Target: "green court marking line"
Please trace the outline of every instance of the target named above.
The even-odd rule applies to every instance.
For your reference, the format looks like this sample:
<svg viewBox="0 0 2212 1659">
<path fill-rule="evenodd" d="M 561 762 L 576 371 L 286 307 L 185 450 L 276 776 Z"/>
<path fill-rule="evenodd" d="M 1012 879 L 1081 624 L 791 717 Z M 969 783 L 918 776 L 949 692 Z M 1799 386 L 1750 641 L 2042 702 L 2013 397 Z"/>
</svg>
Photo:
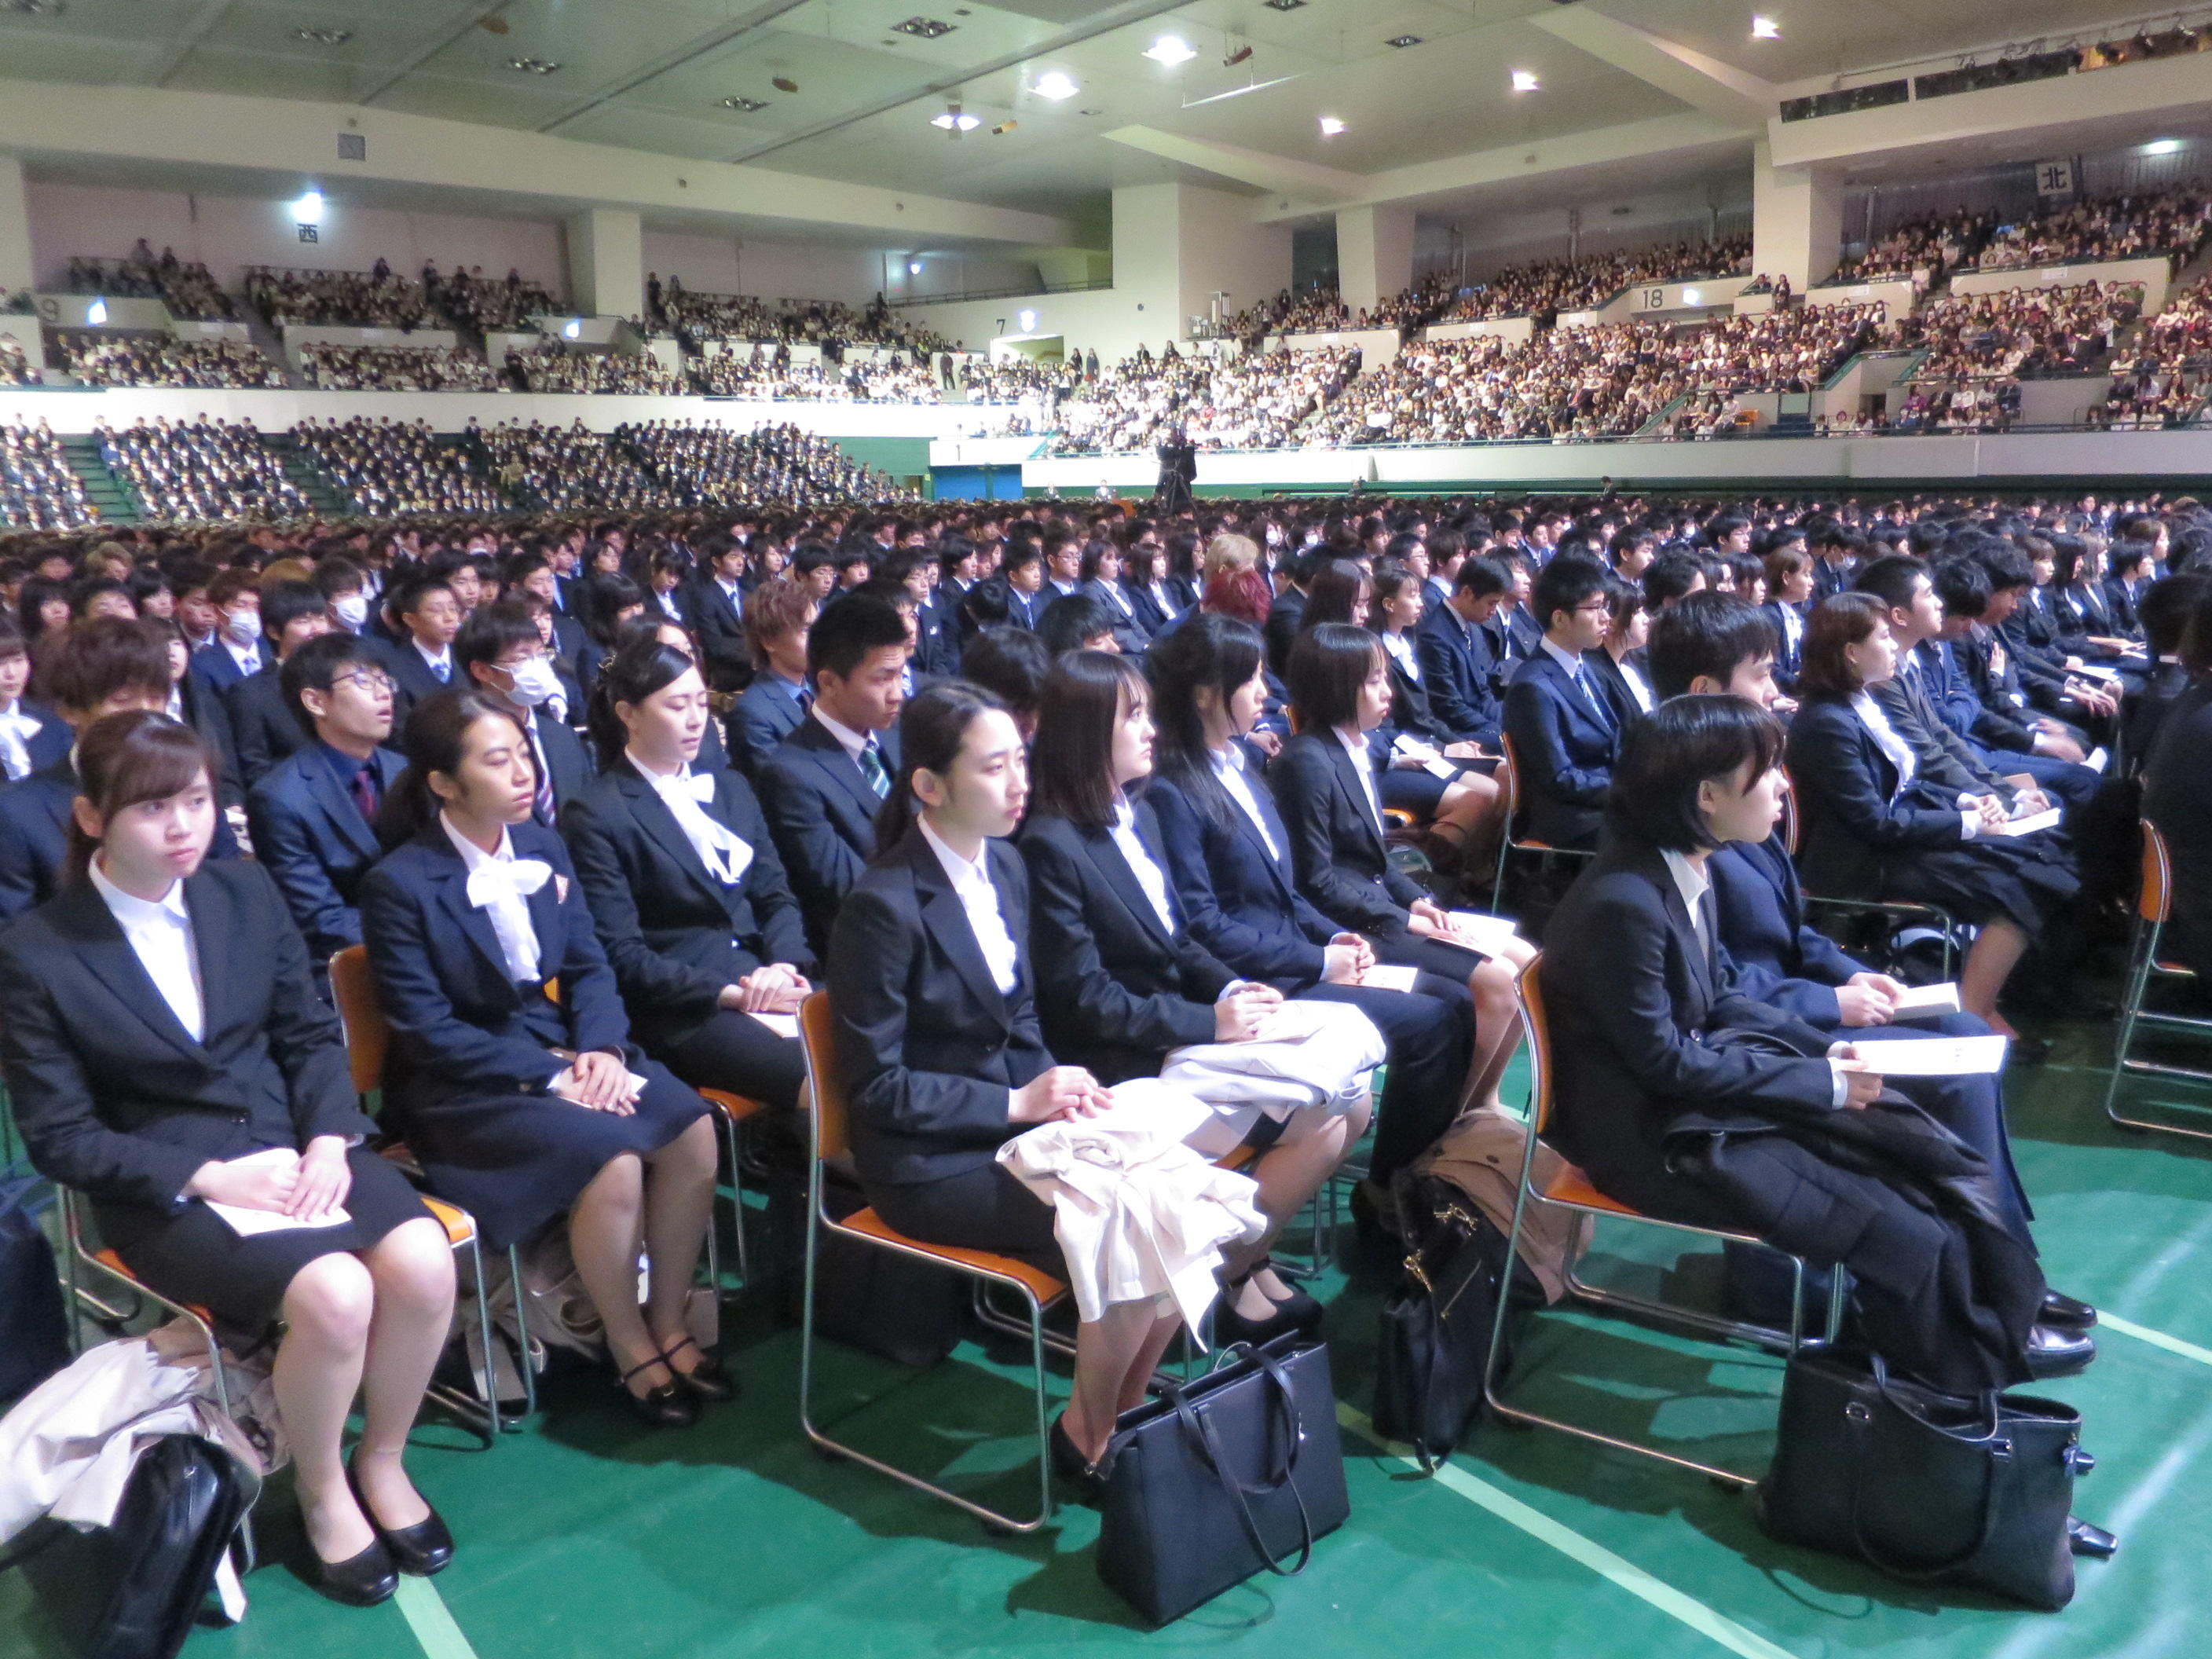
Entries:
<svg viewBox="0 0 2212 1659">
<path fill-rule="evenodd" d="M 395 1599 L 426 1659 L 477 1659 L 477 1656 L 433 1584 L 426 1578 L 403 1574 Z"/>
<path fill-rule="evenodd" d="M 2098 1321 L 2102 1327 L 2129 1336 L 2203 1364 L 2212 1365 L 2212 1350 L 2154 1329 L 2139 1325 L 2100 1310 Z"/>
<path fill-rule="evenodd" d="M 1607 1580 L 1746 1659 L 1796 1659 L 1796 1656 L 1663 1582 L 1601 1545 L 1453 1463 L 1445 1463 L 1433 1475 L 1435 1482 L 1595 1572 Z M 1340 1401 L 1337 1413 L 1340 1424 L 1384 1449 L 1388 1455 L 1418 1472 L 1421 1464 L 1408 1447 L 1382 1439 L 1364 1414 Z"/>
</svg>

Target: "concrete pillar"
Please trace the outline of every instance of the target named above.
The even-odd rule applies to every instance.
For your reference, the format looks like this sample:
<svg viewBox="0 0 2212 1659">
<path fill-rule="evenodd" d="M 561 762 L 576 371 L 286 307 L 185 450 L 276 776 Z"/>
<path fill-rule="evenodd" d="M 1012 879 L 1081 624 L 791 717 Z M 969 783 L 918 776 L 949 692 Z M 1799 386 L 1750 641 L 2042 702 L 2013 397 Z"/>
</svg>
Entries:
<svg viewBox="0 0 2212 1659">
<path fill-rule="evenodd" d="M 1840 256 L 1843 186 L 1840 173 L 1800 167 L 1775 167 L 1766 139 L 1756 143 L 1753 169 L 1753 271 L 1772 277 L 1785 276 L 1798 294 L 1832 274 Z"/>
<path fill-rule="evenodd" d="M 19 158 L 0 155 L 0 295 L 36 286 L 23 167 Z"/>
<path fill-rule="evenodd" d="M 633 316 L 642 313 L 644 278 L 641 218 L 636 210 L 596 209 L 573 215 L 565 222 L 565 243 L 571 302 L 580 314 Z"/>
<path fill-rule="evenodd" d="M 1335 215 L 1340 295 L 1353 315 L 1407 289 L 1412 283 L 1414 238 L 1414 214 L 1410 208 L 1385 205 L 1341 210 Z"/>
</svg>

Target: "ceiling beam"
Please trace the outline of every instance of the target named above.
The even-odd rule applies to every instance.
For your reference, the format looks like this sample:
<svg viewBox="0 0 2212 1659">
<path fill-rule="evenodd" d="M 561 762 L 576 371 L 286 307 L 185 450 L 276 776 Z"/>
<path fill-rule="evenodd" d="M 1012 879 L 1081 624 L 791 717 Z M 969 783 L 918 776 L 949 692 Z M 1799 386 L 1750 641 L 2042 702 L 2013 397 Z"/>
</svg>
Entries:
<svg viewBox="0 0 2212 1659">
<path fill-rule="evenodd" d="M 1139 125 L 1115 129 L 1102 135 L 1109 141 L 1251 185 L 1275 195 L 1294 195 L 1309 201 L 1348 200 L 1361 196 L 1370 181 L 1362 175 L 1213 141 L 1195 139 Z"/>
<path fill-rule="evenodd" d="M 1774 84 L 1704 54 L 1585 6 L 1559 8 L 1529 20 L 1534 25 L 1577 49 L 1676 98 L 1706 115 L 1749 129 L 1763 125 L 1778 112 L 1781 95 Z"/>
<path fill-rule="evenodd" d="M 539 133 L 550 133 L 655 79 L 732 41 L 763 27 L 787 14 L 811 3 L 813 0 L 767 0 L 743 15 L 669 52 L 646 66 L 586 97 L 536 128 Z"/>
<path fill-rule="evenodd" d="M 165 86 L 185 60 L 230 9 L 234 0 L 204 0 L 198 11 L 187 21 L 165 48 L 147 78 L 153 86 Z"/>
<path fill-rule="evenodd" d="M 505 9 L 510 0 L 489 0 L 489 3 L 477 6 L 453 27 L 435 35 L 402 60 L 360 95 L 356 102 L 366 106 L 389 91 L 402 80 Z"/>
</svg>

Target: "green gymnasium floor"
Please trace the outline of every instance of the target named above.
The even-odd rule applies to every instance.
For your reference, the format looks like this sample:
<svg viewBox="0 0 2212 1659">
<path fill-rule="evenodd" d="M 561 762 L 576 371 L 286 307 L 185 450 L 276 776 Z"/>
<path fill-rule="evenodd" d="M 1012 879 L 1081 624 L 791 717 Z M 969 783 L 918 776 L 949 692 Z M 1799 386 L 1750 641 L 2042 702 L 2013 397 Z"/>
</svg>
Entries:
<svg viewBox="0 0 2212 1659">
<path fill-rule="evenodd" d="M 2012 1079 L 2013 1130 L 2053 1282 L 2106 1311 L 2100 1361 L 2086 1374 L 2045 1389 L 2080 1407 L 2099 1468 L 2079 1489 L 2077 1511 L 2123 1534 L 2116 1560 L 2081 1563 L 2077 1599 L 2062 1615 L 2024 1613 L 1972 1595 L 1905 1587 L 1847 1562 L 1769 1544 L 1741 1501 L 1698 1479 L 1547 1434 L 1480 1427 L 1441 1479 L 1428 1480 L 1359 1431 L 1370 1394 L 1376 1308 L 1389 1269 L 1356 1256 L 1346 1227 L 1330 1319 L 1353 1512 L 1302 1577 L 1243 1586 L 1163 1632 L 1144 1629 L 1094 1577 L 1095 1515 L 1077 1508 L 1032 1538 L 995 1538 L 955 1510 L 807 1449 L 794 1424 L 799 1340 L 755 1308 L 737 1310 L 729 1349 L 744 1368 L 745 1395 L 683 1433 L 635 1426 L 595 1376 L 555 1377 L 542 1414 L 492 1450 L 442 1423 L 422 1430 L 416 1477 L 454 1527 L 460 1553 L 448 1571 L 368 1612 L 325 1602 L 282 1565 L 302 1551 L 283 1480 L 262 1506 L 265 1566 L 247 1582 L 253 1607 L 241 1628 L 195 1634 L 185 1659 L 720 1659 L 720 1656 L 916 1659 L 1019 1653 L 1089 1656 L 1147 1650 L 1231 1655 L 1559 1655 L 1581 1659 L 1833 1659 L 1875 1654 L 1902 1659 L 2191 1659 L 2212 1651 L 2212 1586 L 2203 1573 L 2212 1519 L 2212 1144 L 2113 1131 L 2102 1118 L 2104 1028 L 2067 1030 L 2051 1065 Z M 1756 1470 L 1766 1453 L 1779 1362 L 1577 1315 L 1547 1314 L 1523 1338 L 1522 1354 L 1544 1364 L 1528 1392 L 1574 1414 Z M 854 1419 L 852 1435 L 1019 1504 L 1007 1471 L 1024 1456 L 1027 1394 L 1017 1355 L 969 1346 L 926 1373 L 831 1349 L 827 1393 L 857 1404 L 868 1390 L 896 1390 Z M 0 1655 L 51 1654 L 17 1574 L 0 1576 Z M 1656 1275 L 1620 1229 L 1600 1235 L 1590 1273 Z M 2185 1086 L 2136 1082 L 2135 1100 L 2185 1099 Z M 1674 1272 L 1676 1290 L 1700 1280 L 1696 1261 Z"/>
</svg>

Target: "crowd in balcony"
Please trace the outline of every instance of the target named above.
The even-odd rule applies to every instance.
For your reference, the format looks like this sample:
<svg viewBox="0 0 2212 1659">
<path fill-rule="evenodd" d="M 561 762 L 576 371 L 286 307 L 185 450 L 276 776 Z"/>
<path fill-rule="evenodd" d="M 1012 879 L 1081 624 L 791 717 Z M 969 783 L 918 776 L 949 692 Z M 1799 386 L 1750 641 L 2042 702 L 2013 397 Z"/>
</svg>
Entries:
<svg viewBox="0 0 2212 1659">
<path fill-rule="evenodd" d="M 786 422 L 741 433 L 727 428 L 659 421 L 618 428 L 615 434 L 685 507 L 748 501 L 770 501 L 803 507 L 852 500 L 890 500 L 900 495 L 884 474 L 853 460 L 834 442 Z"/>
<path fill-rule="evenodd" d="M 266 447 L 252 422 L 216 422 L 202 415 L 189 422 L 159 418 L 117 430 L 102 419 L 95 422 L 92 436 L 103 461 L 137 496 L 143 516 L 151 520 L 176 522 L 268 521 L 300 516 L 311 511 L 311 502 L 285 471 L 280 458 Z"/>
<path fill-rule="evenodd" d="M 678 492 L 664 486 L 634 458 L 627 446 L 586 428 L 580 420 L 566 428 L 532 422 L 501 422 L 477 433 L 501 488 L 525 507 L 550 510 L 661 510 L 684 506 Z"/>
<path fill-rule="evenodd" d="M 460 327 L 479 331 L 515 331 L 533 329 L 538 318 L 563 310 L 563 303 L 549 286 L 525 277 L 513 267 L 503 280 L 485 276 L 481 265 L 463 268 L 457 264 L 450 276 L 441 276 L 434 263 L 426 261 L 422 272 L 422 287 L 428 301 Z"/>
<path fill-rule="evenodd" d="M 204 389 L 280 388 L 285 382 L 280 369 L 249 342 L 221 338 L 195 339 L 168 335 L 66 330 L 55 332 L 63 368 L 87 385 Z"/>
<path fill-rule="evenodd" d="M 1600 307 L 1627 287 L 1749 274 L 1752 247 L 1748 234 L 1698 242 L 1682 240 L 1641 249 L 1534 261 L 1506 266 L 1442 307 L 1430 320 L 1440 322 L 1473 321 L 1525 315 L 1535 316 Z"/>
<path fill-rule="evenodd" d="M 88 501 L 83 482 L 68 463 L 59 438 L 43 420 L 36 425 L 0 424 L 0 529 L 66 530 L 85 527 L 99 521 L 98 510 Z"/>
<path fill-rule="evenodd" d="M 404 331 L 434 324 L 435 319 L 420 282 L 400 276 L 380 258 L 372 271 L 283 270 L 265 266 L 248 266 L 243 283 L 247 298 L 271 326 L 320 325 L 393 328 Z"/>
<path fill-rule="evenodd" d="M 310 387 L 334 391 L 465 392 L 501 392 L 512 389 L 509 382 L 474 351 L 461 346 L 360 346 L 313 340 L 302 344 L 299 356 L 303 382 Z"/>
<path fill-rule="evenodd" d="M 292 429 L 294 442 L 313 462 L 353 513 L 379 519 L 414 513 L 483 514 L 508 512 L 514 505 L 466 443 L 440 443 L 429 423 L 356 416 L 344 422 L 304 420 Z"/>
<path fill-rule="evenodd" d="M 203 262 L 180 260 L 173 247 L 165 246 L 157 257 L 145 239 L 140 238 L 130 255 L 118 260 L 73 256 L 68 260 L 64 281 L 69 292 L 76 295 L 161 300 L 177 320 L 238 321 L 238 306 Z"/>
<path fill-rule="evenodd" d="M 681 395 L 688 390 L 682 379 L 651 355 L 609 350 L 570 350 L 555 341 L 522 349 L 509 349 L 505 362 L 510 375 L 519 375 L 526 389 L 533 392 L 594 393 L 628 395 Z"/>
</svg>

